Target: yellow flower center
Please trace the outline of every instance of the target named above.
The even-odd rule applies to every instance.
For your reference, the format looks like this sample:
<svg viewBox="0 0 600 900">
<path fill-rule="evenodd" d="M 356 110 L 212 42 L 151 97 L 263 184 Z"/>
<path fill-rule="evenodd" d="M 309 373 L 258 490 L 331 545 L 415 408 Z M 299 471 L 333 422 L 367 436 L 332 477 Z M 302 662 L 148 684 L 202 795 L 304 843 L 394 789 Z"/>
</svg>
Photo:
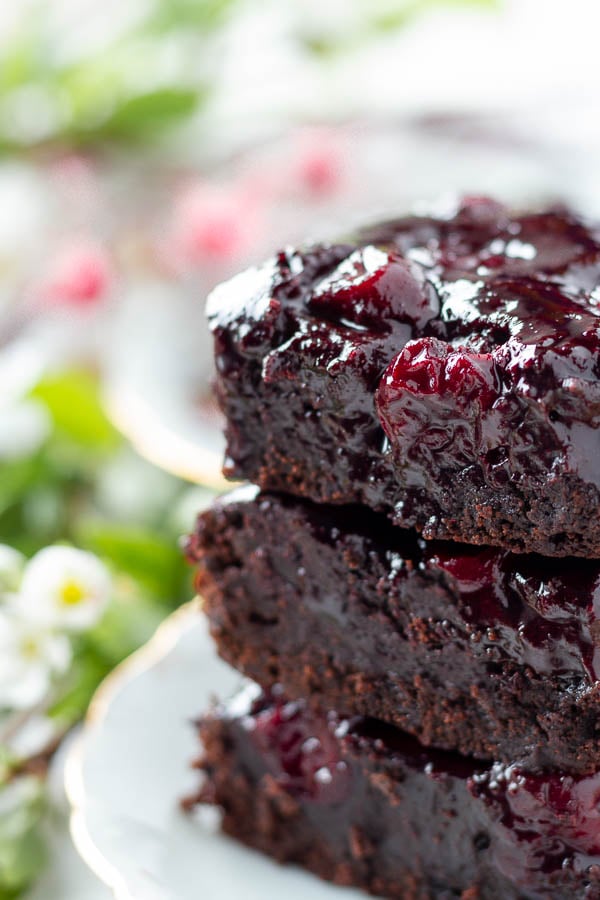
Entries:
<svg viewBox="0 0 600 900">
<path fill-rule="evenodd" d="M 86 598 L 86 592 L 82 585 L 74 580 L 67 580 L 62 586 L 60 592 L 60 600 L 63 605 L 68 606 L 75 606 L 81 603 Z"/>
<path fill-rule="evenodd" d="M 21 652 L 23 657 L 28 660 L 35 660 L 39 655 L 39 645 L 33 637 L 25 637 L 21 643 Z"/>
</svg>

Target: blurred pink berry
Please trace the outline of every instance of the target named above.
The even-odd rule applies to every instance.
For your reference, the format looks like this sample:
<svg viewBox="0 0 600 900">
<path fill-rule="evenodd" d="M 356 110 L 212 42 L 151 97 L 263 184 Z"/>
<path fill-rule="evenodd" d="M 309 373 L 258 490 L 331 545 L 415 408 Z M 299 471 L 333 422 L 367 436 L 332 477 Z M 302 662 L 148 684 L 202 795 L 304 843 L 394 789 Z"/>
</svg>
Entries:
<svg viewBox="0 0 600 900">
<path fill-rule="evenodd" d="M 202 262 L 224 262 L 236 259 L 248 251 L 256 241 L 261 226 L 260 204 L 255 192 L 238 187 L 234 188 L 203 183 L 197 183 L 187 188 L 177 200 L 174 208 L 169 245 L 174 255 L 182 264 L 196 264 Z"/>
<path fill-rule="evenodd" d="M 45 274 L 36 287 L 35 294 L 43 302 L 81 306 L 93 305 L 107 293 L 113 277 L 111 260 L 105 248 L 98 242 L 88 239 L 76 239 L 62 246 L 51 261 Z"/>
<path fill-rule="evenodd" d="M 328 195 L 336 191 L 340 188 L 343 178 L 345 165 L 344 154 L 342 143 L 338 135 L 328 129 L 317 129 L 300 133 L 292 165 L 293 174 L 302 187 L 317 195 Z"/>
</svg>

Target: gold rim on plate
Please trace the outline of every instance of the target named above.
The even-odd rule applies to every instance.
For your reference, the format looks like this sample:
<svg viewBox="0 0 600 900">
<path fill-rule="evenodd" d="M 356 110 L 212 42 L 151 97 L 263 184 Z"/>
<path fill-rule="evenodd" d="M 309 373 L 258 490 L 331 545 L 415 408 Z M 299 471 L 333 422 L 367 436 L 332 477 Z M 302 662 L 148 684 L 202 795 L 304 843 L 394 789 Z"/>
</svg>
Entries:
<svg viewBox="0 0 600 900">
<path fill-rule="evenodd" d="M 140 455 L 158 467 L 188 481 L 206 486 L 217 491 L 223 491 L 231 486 L 221 474 L 222 454 L 185 437 L 161 422 L 153 411 L 135 391 L 129 391 L 121 384 L 118 389 L 106 388 L 103 399 L 106 411 L 114 426 L 129 440 Z"/>
</svg>

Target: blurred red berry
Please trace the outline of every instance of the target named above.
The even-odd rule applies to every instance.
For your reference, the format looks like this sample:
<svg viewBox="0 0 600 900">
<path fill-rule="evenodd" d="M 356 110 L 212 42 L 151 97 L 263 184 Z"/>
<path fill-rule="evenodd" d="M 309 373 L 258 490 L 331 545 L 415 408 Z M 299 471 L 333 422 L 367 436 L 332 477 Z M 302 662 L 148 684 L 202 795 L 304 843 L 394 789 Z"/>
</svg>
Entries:
<svg viewBox="0 0 600 900">
<path fill-rule="evenodd" d="M 92 305 L 106 295 L 112 281 L 113 276 L 111 260 L 105 248 L 99 243 L 90 239 L 75 239 L 60 247 L 34 291 L 36 297 L 43 302 L 54 304 L 64 304 L 80 306 Z"/>
<path fill-rule="evenodd" d="M 174 207 L 169 245 L 171 252 L 179 263 L 185 265 L 207 262 L 223 262 L 237 259 L 249 250 L 255 243 L 260 230 L 261 217 L 259 208 L 260 204 L 255 191 L 247 191 L 243 188 L 197 183 L 187 188 L 177 200 Z"/>
<path fill-rule="evenodd" d="M 328 195 L 336 191 L 340 188 L 343 178 L 345 166 L 343 146 L 340 137 L 328 129 L 317 129 L 300 133 L 292 167 L 295 178 L 301 186 L 316 195 Z"/>
</svg>

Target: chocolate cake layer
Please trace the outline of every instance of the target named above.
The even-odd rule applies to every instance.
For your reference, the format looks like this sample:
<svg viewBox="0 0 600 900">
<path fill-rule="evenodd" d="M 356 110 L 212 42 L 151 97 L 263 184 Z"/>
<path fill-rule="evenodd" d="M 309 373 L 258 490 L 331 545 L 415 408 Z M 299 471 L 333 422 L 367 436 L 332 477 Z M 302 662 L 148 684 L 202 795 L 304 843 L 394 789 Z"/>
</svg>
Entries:
<svg viewBox="0 0 600 900">
<path fill-rule="evenodd" d="M 327 503 L 360 503 L 389 514 L 398 525 L 416 527 L 427 538 L 456 540 L 554 556 L 600 557 L 600 228 L 563 209 L 516 216 L 491 200 L 471 197 L 446 214 L 412 216 L 370 228 L 344 243 L 283 251 L 260 268 L 250 270 L 217 289 L 209 300 L 209 316 L 215 339 L 218 396 L 227 421 L 226 473 L 261 485 Z"/>
<path fill-rule="evenodd" d="M 371 715 L 417 735 L 421 743 L 506 762 L 518 758 L 532 770 L 552 767 L 586 773 L 600 767 L 600 562 L 512 555 L 506 551 L 427 541 L 390 524 L 386 517 L 359 507 L 327 507 L 284 496 L 240 489 L 199 517 L 196 530 L 188 542 L 188 558 L 198 565 L 197 584 L 221 657 L 266 688 L 280 682 L 292 699 L 306 696 L 317 705 L 331 706 L 349 714 Z"/>
<path fill-rule="evenodd" d="M 336 713 L 320 714 L 309 711 L 303 702 L 289 703 L 280 695 L 260 696 L 251 685 L 248 696 L 235 701 L 235 712 L 222 709 L 200 721 L 199 730 L 205 750 L 198 765 L 206 775 L 201 791 L 187 803 L 211 803 L 223 808 L 223 829 L 235 838 L 284 862 L 298 863 L 326 879 L 345 885 L 353 885 L 383 897 L 411 900 L 462 898 L 466 900 L 598 899 L 600 895 L 600 776 L 526 775 L 518 764 L 478 763 L 461 756 L 427 750 L 402 732 L 371 719 L 345 719 Z"/>
</svg>

